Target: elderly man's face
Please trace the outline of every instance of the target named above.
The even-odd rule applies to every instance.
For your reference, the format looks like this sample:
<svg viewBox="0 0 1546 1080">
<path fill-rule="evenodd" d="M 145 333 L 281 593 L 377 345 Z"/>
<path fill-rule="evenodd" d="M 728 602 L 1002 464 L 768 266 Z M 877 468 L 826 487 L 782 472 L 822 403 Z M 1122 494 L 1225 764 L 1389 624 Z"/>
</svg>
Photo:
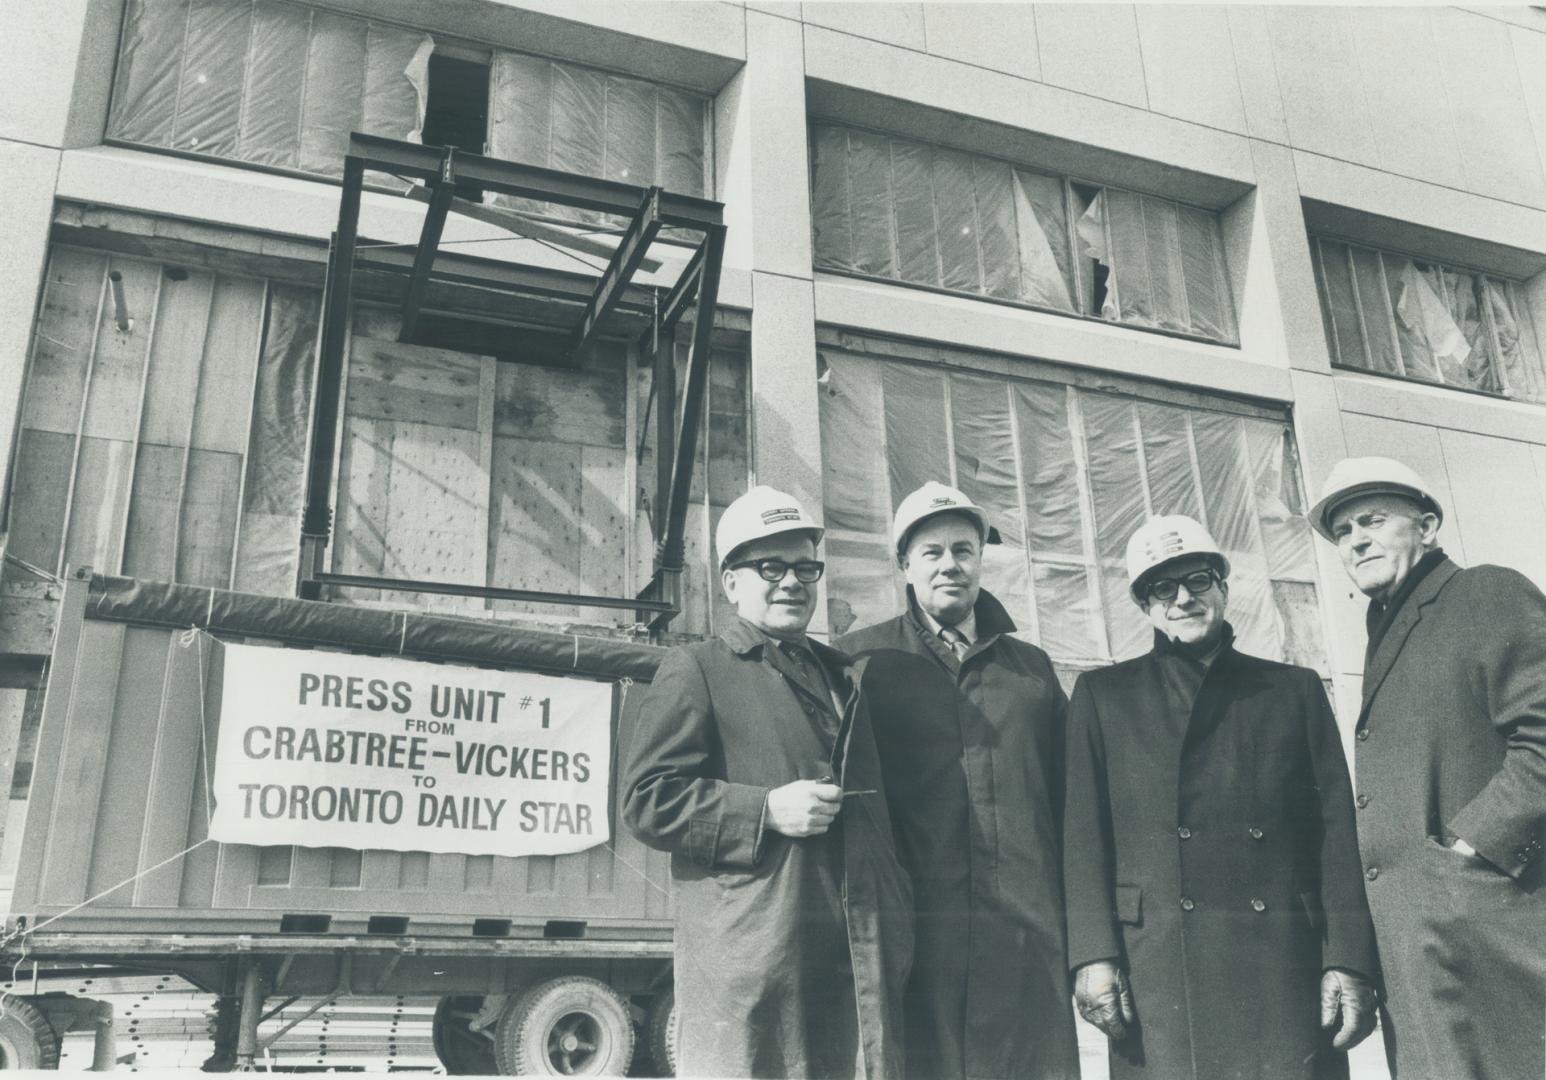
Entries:
<svg viewBox="0 0 1546 1080">
<path fill-rule="evenodd" d="M 723 570 L 722 582 L 726 595 L 741 617 L 780 640 L 797 640 L 804 632 L 814 614 L 817 588 L 817 583 L 806 584 L 797 580 L 792 564 L 815 559 L 815 544 L 809 536 L 801 533 L 788 533 L 753 542 L 736 552 L 733 564 L 763 560 L 779 560 L 791 566 L 777 582 L 765 581 L 754 567 Z"/>
<path fill-rule="evenodd" d="M 957 513 L 945 513 L 924 521 L 911 532 L 902 559 L 903 572 L 921 607 L 942 624 L 953 625 L 965 619 L 972 610 L 980 592 L 981 570 L 981 538 L 974 522 Z"/>
<path fill-rule="evenodd" d="M 1145 610 L 1151 624 L 1175 643 L 1192 646 L 1207 646 L 1217 641 L 1222 631 L 1227 601 L 1227 584 L 1219 579 L 1208 559 L 1200 556 L 1188 556 L 1162 565 L 1150 577 Z M 1212 575 L 1208 587 L 1194 591 L 1184 581 L 1194 575 Z M 1154 585 L 1159 584 L 1162 591 L 1167 592 L 1166 583 L 1175 583 L 1176 593 L 1167 601 L 1154 594 Z"/>
<path fill-rule="evenodd" d="M 1375 493 L 1351 499 L 1335 508 L 1330 518 L 1331 530 L 1345 569 L 1360 591 L 1383 604 L 1391 599 L 1423 555 L 1435 542 L 1439 523 L 1436 514 L 1422 512 L 1414 500 L 1396 494 Z"/>
</svg>

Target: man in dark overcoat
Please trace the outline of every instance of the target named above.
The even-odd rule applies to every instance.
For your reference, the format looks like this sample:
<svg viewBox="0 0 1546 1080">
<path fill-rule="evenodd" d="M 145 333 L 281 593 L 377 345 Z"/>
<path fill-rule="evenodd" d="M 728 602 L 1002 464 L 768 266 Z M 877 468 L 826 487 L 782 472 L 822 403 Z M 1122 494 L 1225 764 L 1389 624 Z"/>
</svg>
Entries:
<svg viewBox="0 0 1546 1080">
<path fill-rule="evenodd" d="M 1374 1028 L 1376 959 L 1355 836 L 1353 800 L 1340 737 L 1317 673 L 1240 653 L 1226 620 L 1228 561 L 1204 528 L 1189 517 L 1152 518 L 1131 537 L 1126 553 L 1132 594 L 1156 629 L 1151 653 L 1079 677 L 1070 704 L 1065 842 L 1070 962 L 1080 1014 L 1107 1033 L 1112 1078 L 1292 1080 L 1347 1076 L 1346 1051 Z"/>
<path fill-rule="evenodd" d="M 895 851 L 878 757 L 855 666 L 843 654 L 805 636 L 823 566 L 814 556 L 822 532 L 789 495 L 757 486 L 726 509 L 715 535 L 724 588 L 738 616 L 717 638 L 676 649 L 663 661 L 644 699 L 620 769 L 622 818 L 642 843 L 671 852 L 676 908 L 674 985 L 679 1024 L 678 1075 L 719 1077 L 899 1077 L 902 1072 L 902 993 L 911 957 L 912 896 Z"/>
<path fill-rule="evenodd" d="M 1067 977 L 1060 864 L 1061 771 L 1066 700 L 1045 652 L 1010 635 L 1016 627 L 1001 604 L 980 586 L 982 548 L 988 529 L 984 512 L 954 488 L 931 482 L 899 504 L 892 535 L 907 584 L 907 611 L 894 619 L 843 637 L 837 643 L 865 663 L 864 694 L 870 704 L 901 857 L 913 881 L 916 900 L 916 959 L 906 995 L 907 1074 L 917 1080 L 972 1078 L 1076 1078 L 1078 1059 Z"/>
<path fill-rule="evenodd" d="M 1546 598 L 1532 582 L 1513 570 L 1487 564 L 1461 570 L 1436 543 L 1443 511 L 1422 478 L 1404 464 L 1385 458 L 1356 458 L 1337 464 L 1310 519 L 1318 532 L 1335 544 L 1350 578 L 1370 600 L 1362 699 L 1355 736 L 1359 840 L 1387 994 L 1386 1043 L 1400 1080 L 1500 1080 L 1546 1076 L 1546 743 Z"/>
</svg>

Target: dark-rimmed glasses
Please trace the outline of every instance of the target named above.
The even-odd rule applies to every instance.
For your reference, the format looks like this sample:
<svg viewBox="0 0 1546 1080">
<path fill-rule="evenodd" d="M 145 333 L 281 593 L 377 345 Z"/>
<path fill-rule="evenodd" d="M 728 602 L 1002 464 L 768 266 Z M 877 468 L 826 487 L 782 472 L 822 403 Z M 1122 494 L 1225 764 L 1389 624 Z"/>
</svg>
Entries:
<svg viewBox="0 0 1546 1080">
<path fill-rule="evenodd" d="M 1180 586 L 1184 585 L 1191 596 L 1199 596 L 1209 591 L 1216 582 L 1220 580 L 1216 571 L 1210 568 L 1196 571 L 1177 578 L 1159 578 L 1152 581 L 1146 586 L 1147 595 L 1153 600 L 1169 603 L 1177 597 Z"/>
<path fill-rule="evenodd" d="M 770 559 L 747 560 L 731 564 L 726 568 L 733 570 L 745 568 L 754 569 L 762 579 L 771 583 L 781 582 L 789 571 L 792 569 L 798 582 L 809 584 L 818 581 L 823 575 L 825 568 L 824 562 L 817 560 L 803 560 L 791 563 L 784 560 L 768 558 Z"/>
</svg>

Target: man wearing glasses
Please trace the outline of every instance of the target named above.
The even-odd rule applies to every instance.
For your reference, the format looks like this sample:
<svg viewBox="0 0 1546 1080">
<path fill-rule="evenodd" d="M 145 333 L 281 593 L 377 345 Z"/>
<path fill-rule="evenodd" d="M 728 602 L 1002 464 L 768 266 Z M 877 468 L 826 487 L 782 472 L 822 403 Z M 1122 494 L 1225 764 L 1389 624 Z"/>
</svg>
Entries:
<svg viewBox="0 0 1546 1080">
<path fill-rule="evenodd" d="M 892 528 L 897 561 L 906 581 L 907 611 L 893 619 L 839 639 L 838 645 L 865 662 L 864 689 L 875 727 L 901 858 L 913 881 L 916 899 L 916 957 L 906 996 L 907 1074 L 916 1080 L 1013 1077 L 1022 1080 L 1059 1080 L 1078 1077 L 1078 1054 L 1067 980 L 1060 859 L 1061 774 L 1066 699 L 1045 652 L 1011 636 L 1016 627 L 1001 603 L 981 586 L 983 546 L 990 532 L 984 511 L 954 488 L 932 481 L 900 501 Z"/>
<path fill-rule="evenodd" d="M 1398 461 L 1375 457 L 1348 459 L 1334 467 L 1309 520 L 1334 545 L 1352 582 L 1368 597 L 1368 639 L 1354 745 L 1358 788 L 1358 832 L 1388 998 L 1385 1040 L 1401 1077 L 1466 1078 L 1546 1077 L 1546 673 L 1546 596 L 1521 573 L 1498 566 L 1457 567 L 1437 544 L 1444 510 L 1420 476 Z"/>
<path fill-rule="evenodd" d="M 875 744 L 855 665 L 837 651 L 806 636 L 824 566 L 815 556 L 823 532 L 790 495 L 758 486 L 728 506 L 715 532 L 723 587 L 738 616 L 716 638 L 675 649 L 662 662 L 642 702 L 622 764 L 621 809 L 626 824 L 643 843 L 671 853 L 676 906 L 674 982 L 680 1026 L 678 1076 L 897 1078 L 901 1072 L 901 994 L 912 955 L 912 897 L 895 852 Z"/>
<path fill-rule="evenodd" d="M 1069 707 L 1065 856 L 1070 961 L 1079 1013 L 1108 1035 L 1112 1078 L 1318 1078 L 1347 1076 L 1346 1051 L 1374 1028 L 1376 959 L 1354 829 L 1354 804 L 1338 731 L 1317 673 L 1239 653 L 1226 620 L 1229 562 L 1201 524 L 1183 515 L 1152 518 L 1132 536 L 1126 549 L 1131 595 L 1155 629 L 1152 652 L 1079 677 Z"/>
</svg>

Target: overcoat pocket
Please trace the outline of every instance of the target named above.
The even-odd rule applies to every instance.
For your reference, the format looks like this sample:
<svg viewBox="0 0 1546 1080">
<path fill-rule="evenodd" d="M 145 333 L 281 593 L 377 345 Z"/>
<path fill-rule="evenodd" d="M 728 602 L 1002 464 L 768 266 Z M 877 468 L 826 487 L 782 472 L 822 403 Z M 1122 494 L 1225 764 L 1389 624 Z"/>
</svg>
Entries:
<svg viewBox="0 0 1546 1080">
<path fill-rule="evenodd" d="M 1121 923 L 1137 926 L 1142 925 L 1142 892 L 1139 886 L 1119 884 L 1115 886 L 1114 895 L 1117 917 Z"/>
</svg>

